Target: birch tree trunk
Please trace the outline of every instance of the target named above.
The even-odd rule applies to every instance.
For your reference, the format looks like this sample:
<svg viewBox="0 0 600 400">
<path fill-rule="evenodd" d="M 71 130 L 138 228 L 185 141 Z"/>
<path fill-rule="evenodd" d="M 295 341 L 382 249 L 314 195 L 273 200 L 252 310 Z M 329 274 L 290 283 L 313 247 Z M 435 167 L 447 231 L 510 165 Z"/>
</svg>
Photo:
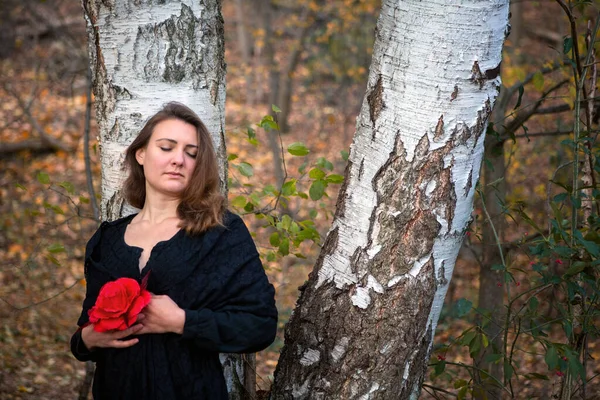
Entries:
<svg viewBox="0 0 600 400">
<path fill-rule="evenodd" d="M 169 101 L 180 101 L 194 110 L 201 118 L 211 133 L 220 164 L 221 188 L 226 193 L 226 155 L 224 135 L 225 75 L 223 23 L 220 0 L 185 0 L 160 2 L 128 0 L 83 0 L 84 14 L 87 23 L 90 59 L 94 83 L 97 121 L 99 126 L 102 173 L 101 215 L 103 220 L 112 220 L 131 213 L 133 209 L 124 202 L 120 189 L 125 173 L 123 169 L 124 151 L 142 127 L 146 120 Z M 243 392 L 235 382 L 244 382 L 241 364 L 236 358 L 222 358 L 226 373 L 227 384 L 232 398 L 241 398 Z"/>
<path fill-rule="evenodd" d="M 286 329 L 285 343 L 276 372 L 271 399 L 417 399 L 428 363 L 434 332 L 456 258 L 469 221 L 483 153 L 486 125 L 500 84 L 499 69 L 508 16 L 508 0 L 469 0 L 399 1 L 384 0 L 377 27 L 375 44 L 366 95 L 358 119 L 344 184 L 339 195 L 335 218 L 320 255 Z"/>
</svg>

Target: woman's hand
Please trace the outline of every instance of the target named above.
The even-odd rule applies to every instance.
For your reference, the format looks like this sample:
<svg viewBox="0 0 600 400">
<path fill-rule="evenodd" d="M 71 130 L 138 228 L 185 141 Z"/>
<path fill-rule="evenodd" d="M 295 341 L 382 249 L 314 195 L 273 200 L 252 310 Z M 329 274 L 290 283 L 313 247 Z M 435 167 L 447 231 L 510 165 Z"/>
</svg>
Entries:
<svg viewBox="0 0 600 400">
<path fill-rule="evenodd" d="M 83 328 L 81 332 L 82 339 L 87 348 L 91 351 L 97 348 L 124 348 L 132 346 L 138 343 L 139 339 L 135 338 L 127 340 L 120 340 L 131 335 L 139 333 L 142 328 L 142 325 L 138 323 L 123 331 L 98 332 L 93 329 L 93 325 L 89 325 Z"/>
<path fill-rule="evenodd" d="M 137 334 L 154 333 L 164 333 L 171 332 L 181 334 L 185 323 L 185 313 L 169 296 L 163 295 L 152 295 L 152 299 L 148 305 L 138 317 L 143 327 Z"/>
</svg>

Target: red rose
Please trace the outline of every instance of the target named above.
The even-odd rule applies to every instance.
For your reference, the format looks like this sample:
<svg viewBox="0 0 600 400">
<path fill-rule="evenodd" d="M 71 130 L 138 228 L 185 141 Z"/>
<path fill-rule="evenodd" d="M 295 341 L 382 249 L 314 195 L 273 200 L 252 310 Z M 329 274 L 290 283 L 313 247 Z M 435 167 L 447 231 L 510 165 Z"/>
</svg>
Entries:
<svg viewBox="0 0 600 400">
<path fill-rule="evenodd" d="M 149 304 L 151 297 L 150 293 L 141 287 L 136 280 L 129 278 L 120 278 L 114 281 L 106 283 L 101 289 L 95 304 L 88 312 L 89 320 L 94 326 L 94 330 L 100 332 L 104 332 L 112 330 L 124 330 L 133 325 L 142 309 Z"/>
</svg>

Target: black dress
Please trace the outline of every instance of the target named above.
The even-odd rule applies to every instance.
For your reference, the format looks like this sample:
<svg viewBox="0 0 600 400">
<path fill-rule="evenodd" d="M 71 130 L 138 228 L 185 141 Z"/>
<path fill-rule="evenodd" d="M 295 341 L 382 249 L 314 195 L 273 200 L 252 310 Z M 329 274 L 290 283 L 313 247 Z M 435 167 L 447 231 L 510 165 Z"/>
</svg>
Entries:
<svg viewBox="0 0 600 400">
<path fill-rule="evenodd" d="M 139 343 L 124 349 L 109 348 L 89 351 L 81 339 L 80 329 L 71 337 L 71 350 L 79 361 L 91 360 L 96 362 L 93 390 L 95 400 L 118 399 L 168 400 L 172 399 L 227 400 L 227 392 L 218 353 L 250 353 L 264 349 L 274 340 L 277 320 L 273 286 L 269 283 L 250 234 L 240 217 L 228 212 L 224 220 L 225 227 L 213 228 L 198 236 L 191 236 L 180 230 L 174 237 L 155 246 L 144 269 L 140 273 L 138 260 L 143 249 L 129 246 L 124 241 L 125 230 L 134 215 L 111 222 L 103 223 L 87 244 L 85 257 L 86 295 L 81 316 L 77 322 L 80 327 L 88 323 L 88 311 L 94 304 L 103 284 L 121 277 L 130 277 L 140 281 L 149 273 L 147 288 L 151 293 L 167 295 L 184 310 L 186 317 L 183 334 L 168 333 L 138 335 Z"/>
</svg>

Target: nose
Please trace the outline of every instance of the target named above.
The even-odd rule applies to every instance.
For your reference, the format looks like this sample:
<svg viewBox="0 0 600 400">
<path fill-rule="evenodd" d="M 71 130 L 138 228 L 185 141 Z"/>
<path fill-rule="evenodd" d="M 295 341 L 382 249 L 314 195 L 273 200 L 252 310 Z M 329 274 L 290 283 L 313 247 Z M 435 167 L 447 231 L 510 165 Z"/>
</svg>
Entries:
<svg viewBox="0 0 600 400">
<path fill-rule="evenodd" d="M 182 151 L 177 151 L 173 152 L 172 164 L 174 165 L 178 165 L 179 166 L 183 164 L 184 160 L 184 156 Z"/>
</svg>

